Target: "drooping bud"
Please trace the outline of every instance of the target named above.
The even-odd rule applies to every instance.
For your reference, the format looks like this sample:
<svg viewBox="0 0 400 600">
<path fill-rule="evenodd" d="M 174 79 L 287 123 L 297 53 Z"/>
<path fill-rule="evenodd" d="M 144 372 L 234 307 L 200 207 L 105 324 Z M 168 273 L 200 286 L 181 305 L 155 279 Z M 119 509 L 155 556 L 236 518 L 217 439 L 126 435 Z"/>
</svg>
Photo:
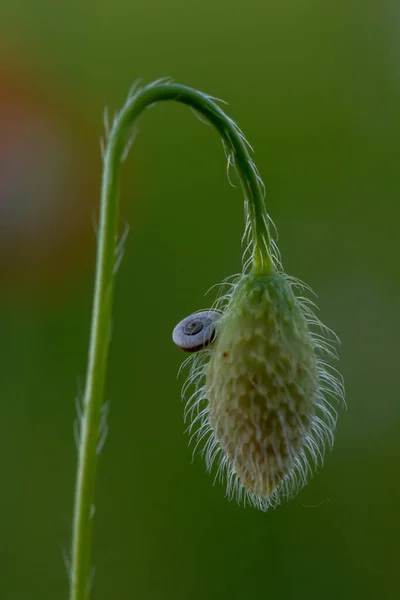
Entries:
<svg viewBox="0 0 400 600">
<path fill-rule="evenodd" d="M 245 219 L 243 273 L 234 283 L 229 294 L 219 299 L 211 312 L 217 312 L 217 318 L 209 327 L 198 318 L 183 321 L 174 332 L 174 341 L 182 348 L 194 354 L 189 377 L 183 389 L 183 396 L 194 383 L 194 391 L 187 401 L 185 416 L 191 419 L 189 430 L 197 441 L 195 449 L 209 436 L 204 449 L 208 469 L 220 455 L 218 474 L 226 473 L 228 494 L 244 497 L 263 510 L 278 503 L 282 496 L 290 495 L 306 482 L 311 466 L 322 462 L 326 443 L 332 445 L 337 412 L 329 405 L 328 398 L 344 400 L 344 390 L 340 375 L 325 362 L 324 355 L 336 358 L 336 336 L 315 317 L 310 300 L 295 294 L 296 287 L 306 287 L 283 273 L 279 250 L 273 235 L 272 222 L 266 210 L 264 185 L 249 152 L 250 147 L 243 133 L 209 96 L 195 104 L 220 133 L 228 161 L 228 169 L 233 166 L 244 193 Z M 191 105 L 192 93 L 183 99 L 181 87 L 176 97 Z"/>
<path fill-rule="evenodd" d="M 318 349 L 330 350 L 320 337 L 310 331 L 311 310 L 293 294 L 293 281 L 284 274 L 261 275 L 243 275 L 235 287 L 218 326 L 216 341 L 208 350 L 208 359 L 203 368 L 197 369 L 196 378 L 205 373 L 205 387 L 197 401 L 207 398 L 208 408 L 203 411 L 203 419 L 198 436 L 212 432 L 206 447 L 208 467 L 221 450 L 220 468 L 227 470 L 228 492 L 231 496 L 235 491 L 240 499 L 242 491 L 253 504 L 264 510 L 277 503 L 282 495 L 288 495 L 305 483 L 310 461 L 317 462 L 323 455 L 325 439 L 332 440 L 335 419 L 325 398 L 325 393 L 342 396 L 341 384 L 327 369 L 324 362 L 318 358 Z"/>
</svg>

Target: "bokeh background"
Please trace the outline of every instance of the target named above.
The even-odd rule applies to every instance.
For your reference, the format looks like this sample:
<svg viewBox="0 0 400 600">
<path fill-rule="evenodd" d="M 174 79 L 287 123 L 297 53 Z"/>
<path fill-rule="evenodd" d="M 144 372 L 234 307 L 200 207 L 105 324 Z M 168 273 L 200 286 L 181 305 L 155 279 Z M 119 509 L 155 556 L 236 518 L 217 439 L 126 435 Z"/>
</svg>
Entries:
<svg viewBox="0 0 400 600">
<path fill-rule="evenodd" d="M 0 511 L 0 597 L 6 600 L 67 598 L 68 583 L 64 559 L 69 553 L 76 454 L 73 437 L 76 395 L 82 392 L 85 373 L 93 280 L 101 164 L 99 143 L 104 105 L 119 109 L 132 82 L 140 76 L 146 82 L 167 75 L 229 101 L 229 113 L 242 127 L 256 151 L 255 159 L 267 188 L 268 208 L 280 232 L 280 247 L 287 272 L 303 279 L 319 293 L 322 319 L 342 337 L 341 368 L 346 379 L 348 411 L 341 410 L 336 445 L 322 469 L 296 499 L 265 514 L 227 502 L 222 485 L 213 485 L 200 456 L 191 463 L 176 372 L 184 357 L 170 342 L 174 324 L 192 311 L 211 304 L 214 296 L 203 294 L 212 285 L 241 268 L 242 194 L 227 183 L 225 159 L 218 136 L 182 106 L 169 104 L 154 108 L 141 117 L 138 136 L 123 171 L 121 225 L 130 224 L 125 257 L 118 275 L 107 392 L 110 432 L 101 457 L 96 510 L 93 599 L 189 600 L 330 599 L 393 599 L 398 593 L 400 518 L 399 292 L 400 6 L 397 0 L 286 0 L 274 1 L 248 0 L 128 0 L 3 0 L 0 29 L 0 443 L 1 478 Z"/>
</svg>

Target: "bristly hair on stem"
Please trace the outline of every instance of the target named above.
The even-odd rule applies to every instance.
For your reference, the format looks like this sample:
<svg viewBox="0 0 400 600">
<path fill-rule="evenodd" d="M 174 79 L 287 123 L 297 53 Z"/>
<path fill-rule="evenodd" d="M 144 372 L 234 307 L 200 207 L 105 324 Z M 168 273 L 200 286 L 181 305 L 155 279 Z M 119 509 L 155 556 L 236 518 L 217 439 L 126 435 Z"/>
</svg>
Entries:
<svg viewBox="0 0 400 600">
<path fill-rule="evenodd" d="M 126 156 L 135 134 L 135 123 L 140 114 L 148 108 L 162 101 L 172 100 L 188 105 L 219 131 L 229 163 L 233 165 L 244 192 L 246 223 L 245 238 L 248 242 L 248 257 L 245 261 L 245 271 L 250 270 L 255 274 L 266 275 L 281 271 L 279 252 L 271 236 L 269 219 L 264 202 L 264 187 L 250 154 L 250 148 L 243 134 L 231 118 L 226 115 L 214 97 L 167 79 L 157 81 L 141 88 L 134 86 L 131 90 L 124 106 L 115 116 L 110 127 L 107 112 L 105 116 L 105 137 L 102 144 L 103 170 L 100 204 L 100 219 L 98 231 L 96 268 L 87 372 L 80 424 L 78 460 L 75 494 L 70 582 L 70 600 L 87 600 L 90 592 L 91 554 L 98 450 L 102 437 L 102 411 L 111 325 L 114 278 L 119 256 L 117 252 L 118 195 L 120 166 Z"/>
</svg>

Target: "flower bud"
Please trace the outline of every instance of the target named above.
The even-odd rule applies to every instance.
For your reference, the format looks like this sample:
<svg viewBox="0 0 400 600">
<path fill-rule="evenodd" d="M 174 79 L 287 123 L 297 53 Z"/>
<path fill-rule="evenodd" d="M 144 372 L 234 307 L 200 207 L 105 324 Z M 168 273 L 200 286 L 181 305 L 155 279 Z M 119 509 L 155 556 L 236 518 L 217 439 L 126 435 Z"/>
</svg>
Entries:
<svg viewBox="0 0 400 600">
<path fill-rule="evenodd" d="M 341 386 L 318 358 L 318 348 L 325 346 L 315 338 L 310 330 L 310 322 L 317 322 L 307 305 L 293 294 L 294 282 L 284 274 L 260 275 L 243 275 L 235 286 L 219 324 L 216 340 L 210 348 L 209 360 L 204 369 L 206 380 L 204 395 L 208 401 L 208 425 L 212 433 L 207 447 L 209 467 L 213 460 L 216 446 L 222 453 L 220 465 L 228 470 L 228 493 L 244 491 L 248 499 L 263 510 L 278 502 L 281 495 L 289 493 L 306 481 L 309 459 L 317 461 L 323 452 L 324 438 L 331 435 L 336 420 L 329 409 L 322 390 L 341 393 Z"/>
</svg>

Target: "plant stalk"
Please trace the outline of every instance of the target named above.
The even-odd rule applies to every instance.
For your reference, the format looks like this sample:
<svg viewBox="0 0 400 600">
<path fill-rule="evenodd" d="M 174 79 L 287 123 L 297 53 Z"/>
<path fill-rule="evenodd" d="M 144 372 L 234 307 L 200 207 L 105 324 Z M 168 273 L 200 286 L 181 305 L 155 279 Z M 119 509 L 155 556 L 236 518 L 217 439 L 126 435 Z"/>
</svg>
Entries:
<svg viewBox="0 0 400 600">
<path fill-rule="evenodd" d="M 188 105 L 200 113 L 217 129 L 222 138 L 228 157 L 235 169 L 244 191 L 246 209 L 254 251 L 251 258 L 253 271 L 268 274 L 275 270 L 272 246 L 266 215 L 262 183 L 248 150 L 248 145 L 241 131 L 210 96 L 191 88 L 166 81 L 158 81 L 131 94 L 124 106 L 115 119 L 106 140 L 101 191 L 95 280 L 88 362 L 81 422 L 75 495 L 71 559 L 70 600 L 88 600 L 90 592 L 92 541 L 98 449 L 101 435 L 100 429 L 110 335 L 117 241 L 118 203 L 118 185 L 120 168 L 134 123 L 139 115 L 148 107 L 161 101 L 174 100 Z"/>
</svg>

